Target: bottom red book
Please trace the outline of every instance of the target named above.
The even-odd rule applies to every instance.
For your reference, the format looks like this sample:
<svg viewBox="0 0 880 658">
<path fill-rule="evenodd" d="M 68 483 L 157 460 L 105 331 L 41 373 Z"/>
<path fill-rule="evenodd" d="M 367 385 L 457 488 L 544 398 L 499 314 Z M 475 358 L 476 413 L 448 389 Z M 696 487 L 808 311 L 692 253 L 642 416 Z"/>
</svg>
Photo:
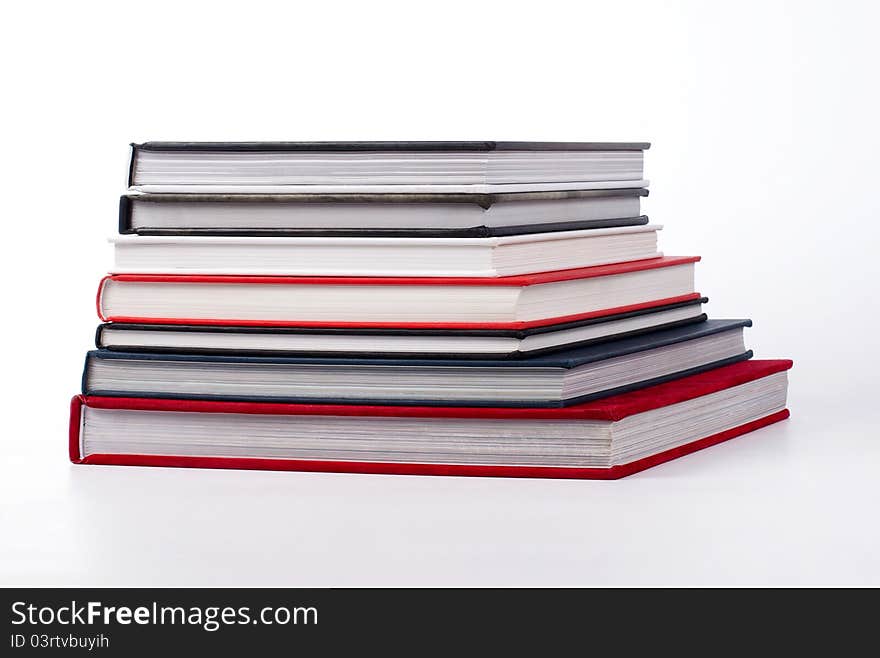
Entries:
<svg viewBox="0 0 880 658">
<path fill-rule="evenodd" d="M 79 396 L 72 399 L 70 426 L 70 457 L 74 463 L 89 464 L 403 474 L 605 479 L 620 478 L 787 418 L 787 371 L 793 364 L 788 360 L 750 360 L 630 393 L 565 408 L 463 408 L 290 404 Z"/>
</svg>

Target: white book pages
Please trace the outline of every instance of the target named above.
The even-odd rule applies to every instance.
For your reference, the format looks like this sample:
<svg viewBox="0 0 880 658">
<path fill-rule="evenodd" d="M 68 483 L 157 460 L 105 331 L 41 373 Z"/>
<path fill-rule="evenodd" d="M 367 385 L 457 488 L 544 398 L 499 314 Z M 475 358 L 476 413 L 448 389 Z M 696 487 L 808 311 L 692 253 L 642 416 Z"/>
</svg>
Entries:
<svg viewBox="0 0 880 658">
<path fill-rule="evenodd" d="M 136 186 L 181 184 L 202 185 L 373 185 L 378 184 L 401 185 L 438 184 L 455 185 L 629 181 L 642 179 L 643 151 L 502 151 L 480 152 L 359 152 L 257 151 L 180 151 L 138 150 L 134 162 L 132 181 Z"/>
<path fill-rule="evenodd" d="M 552 191 L 646 188 L 650 185 L 648 180 L 640 178 L 631 180 L 580 181 L 548 183 L 544 182 L 526 183 L 416 184 L 394 184 L 380 183 L 358 184 L 267 184 L 263 185 L 247 184 L 225 184 L 219 185 L 192 183 L 162 184 L 133 184 L 129 190 L 150 193 L 225 193 L 229 194 L 290 193 L 317 194 L 372 193 L 399 193 L 428 194 L 457 193 L 490 194 Z"/>
</svg>

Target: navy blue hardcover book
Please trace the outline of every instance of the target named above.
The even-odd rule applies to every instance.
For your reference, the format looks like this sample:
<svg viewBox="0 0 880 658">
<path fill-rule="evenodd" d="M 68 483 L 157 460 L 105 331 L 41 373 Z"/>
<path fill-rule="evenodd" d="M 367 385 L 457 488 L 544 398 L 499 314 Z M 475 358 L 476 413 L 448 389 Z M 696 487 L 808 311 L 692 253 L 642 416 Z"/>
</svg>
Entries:
<svg viewBox="0 0 880 658">
<path fill-rule="evenodd" d="M 83 394 L 98 396 L 349 404 L 512 407 L 560 407 L 650 386 L 750 358 L 752 354 L 744 346 L 743 329 L 751 325 L 750 319 L 712 320 L 550 354 L 518 359 L 475 359 L 274 357 L 133 353 L 103 350 L 88 352 L 83 377 Z"/>
</svg>

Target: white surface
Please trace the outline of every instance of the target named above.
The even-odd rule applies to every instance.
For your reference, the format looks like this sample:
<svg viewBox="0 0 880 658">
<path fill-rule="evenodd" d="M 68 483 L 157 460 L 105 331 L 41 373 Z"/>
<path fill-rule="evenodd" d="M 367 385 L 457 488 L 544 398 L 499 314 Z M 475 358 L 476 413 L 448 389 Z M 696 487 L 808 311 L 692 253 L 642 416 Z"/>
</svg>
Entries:
<svg viewBox="0 0 880 658">
<path fill-rule="evenodd" d="M 4 238 L 1 262 L 4 290 L 4 426 L 0 443 L 0 585 L 311 585 L 880 584 L 880 411 L 876 391 L 878 316 L 876 301 L 878 222 L 878 92 L 870 77 L 880 52 L 876 35 L 880 8 L 868 3 L 659 3 L 645 2 L 501 5 L 448 2 L 429 16 L 411 3 L 352 3 L 349 7 L 214 3 L 211 14 L 178 2 L 99 10 L 69 3 L 9 6 L 0 47 L 7 62 L 3 127 Z M 714 317 L 753 317 L 749 340 L 760 357 L 793 357 L 789 421 L 621 481 L 597 482 L 331 475 L 70 466 L 66 460 L 67 398 L 78 389 L 83 354 L 92 342 L 96 282 L 112 261 L 104 236 L 114 227 L 129 141 L 155 139 L 651 139 L 645 168 L 653 189 L 643 206 L 655 222 L 664 223 L 664 252 L 703 254 L 696 276 Z M 77 146 L 64 156 L 48 171 L 46 160 L 56 145 Z M 161 34 L 161 47 L 139 48 L 135 35 Z"/>
</svg>

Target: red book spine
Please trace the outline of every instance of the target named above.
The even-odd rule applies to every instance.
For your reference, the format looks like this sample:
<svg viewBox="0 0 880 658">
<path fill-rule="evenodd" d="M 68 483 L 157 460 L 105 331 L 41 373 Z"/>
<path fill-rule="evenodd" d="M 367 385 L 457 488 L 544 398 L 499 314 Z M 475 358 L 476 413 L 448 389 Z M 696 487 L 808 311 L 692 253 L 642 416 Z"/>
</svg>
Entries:
<svg viewBox="0 0 880 658">
<path fill-rule="evenodd" d="M 82 409 L 85 399 L 80 395 L 76 395 L 71 399 L 69 426 L 69 440 L 68 444 L 70 461 L 74 463 L 82 463 L 80 445 L 80 440 Z"/>
</svg>

